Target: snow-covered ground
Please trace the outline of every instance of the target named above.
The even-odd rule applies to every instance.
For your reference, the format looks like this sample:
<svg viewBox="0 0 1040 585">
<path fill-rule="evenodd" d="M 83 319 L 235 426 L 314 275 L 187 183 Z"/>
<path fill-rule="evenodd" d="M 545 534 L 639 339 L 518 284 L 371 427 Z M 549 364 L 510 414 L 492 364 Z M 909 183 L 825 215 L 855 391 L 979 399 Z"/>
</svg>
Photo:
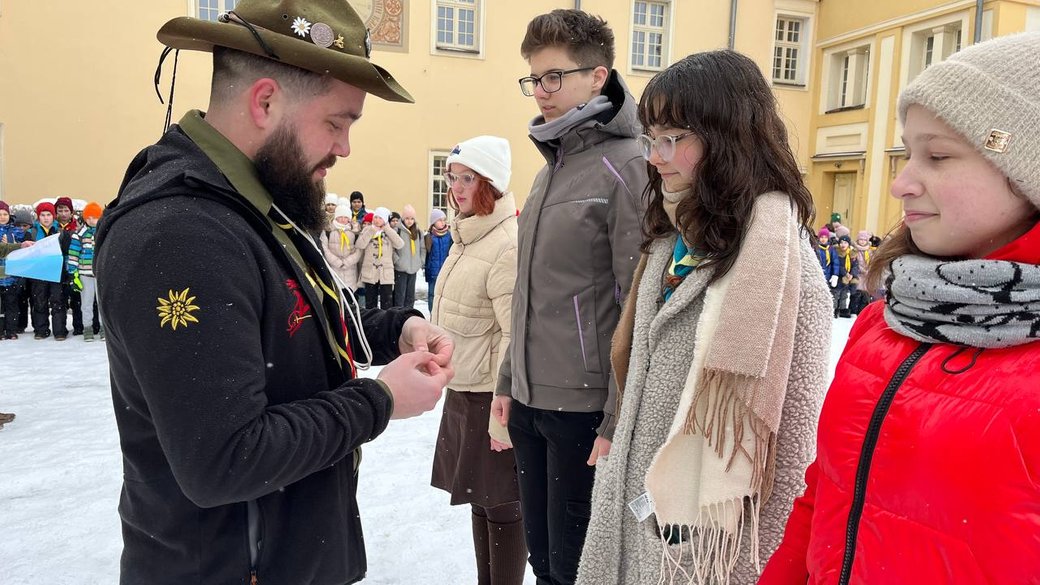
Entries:
<svg viewBox="0 0 1040 585">
<path fill-rule="evenodd" d="M 80 336 L 61 342 L 32 339 L 31 332 L 16 341 L 0 341 L 0 412 L 15 412 L 18 418 L 0 431 L 0 583 L 8 585 L 111 585 L 117 583 L 121 538 L 117 508 L 122 472 L 117 431 L 111 404 L 105 343 L 85 343 Z M 358 492 L 369 557 L 368 584 L 408 584 L 451 585 L 475 581 L 468 506 L 450 507 L 448 494 L 429 486 L 431 463 L 440 416 L 440 407 L 422 417 L 392 422 L 386 432 L 366 447 Z M 852 320 L 835 319 L 830 372 L 847 339 Z M 425 311 L 425 300 L 415 305 Z M 535 583 L 529 571 L 526 583 Z"/>
</svg>

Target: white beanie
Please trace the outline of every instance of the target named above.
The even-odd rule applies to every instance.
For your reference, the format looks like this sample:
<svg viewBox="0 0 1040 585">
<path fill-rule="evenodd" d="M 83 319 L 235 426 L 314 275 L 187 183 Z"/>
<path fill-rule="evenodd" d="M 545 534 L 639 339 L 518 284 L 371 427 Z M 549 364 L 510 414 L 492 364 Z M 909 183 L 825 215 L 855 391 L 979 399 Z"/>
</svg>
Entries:
<svg viewBox="0 0 1040 585">
<path fill-rule="evenodd" d="M 339 197 L 336 203 L 340 206 L 345 206 L 350 207 L 350 201 L 348 198 L 344 197 Z"/>
<path fill-rule="evenodd" d="M 446 220 L 446 214 L 440 209 L 434 208 L 430 216 L 430 224 L 431 226 L 439 220 Z"/>
<path fill-rule="evenodd" d="M 446 160 L 446 166 L 456 163 L 463 164 L 490 181 L 493 187 L 501 193 L 505 193 L 508 189 L 511 173 L 511 153 L 508 141 L 503 138 L 485 135 L 469 139 L 456 145 Z"/>
<path fill-rule="evenodd" d="M 336 208 L 333 217 L 347 217 L 349 218 L 353 216 L 351 208 L 347 205 L 339 204 Z"/>
<path fill-rule="evenodd" d="M 1036 207 L 1040 208 L 1040 68 L 1040 33 L 1032 32 L 999 37 L 964 49 L 942 62 L 929 67 L 910 83 L 899 98 L 899 119 L 905 124 L 907 109 L 917 103 L 926 108 L 960 134 L 978 151 L 998 168 Z"/>
<path fill-rule="evenodd" d="M 390 210 L 384 207 L 378 207 L 372 212 L 374 217 L 380 217 L 385 223 L 389 223 Z"/>
<path fill-rule="evenodd" d="M 333 204 L 339 204 L 339 198 L 337 194 L 333 193 L 327 193 L 324 200 L 326 205 Z"/>
</svg>

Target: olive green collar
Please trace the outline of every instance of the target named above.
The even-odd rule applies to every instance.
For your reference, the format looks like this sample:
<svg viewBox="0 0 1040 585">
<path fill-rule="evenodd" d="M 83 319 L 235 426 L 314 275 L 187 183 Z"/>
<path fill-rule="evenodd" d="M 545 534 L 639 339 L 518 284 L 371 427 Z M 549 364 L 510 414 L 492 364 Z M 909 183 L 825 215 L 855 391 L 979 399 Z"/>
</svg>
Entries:
<svg viewBox="0 0 1040 585">
<path fill-rule="evenodd" d="M 204 120 L 204 113 L 199 110 L 189 110 L 178 123 L 185 133 L 219 169 L 232 185 L 236 191 L 265 216 L 267 217 L 273 204 L 273 198 L 260 181 L 253 161 L 224 136 Z"/>
</svg>

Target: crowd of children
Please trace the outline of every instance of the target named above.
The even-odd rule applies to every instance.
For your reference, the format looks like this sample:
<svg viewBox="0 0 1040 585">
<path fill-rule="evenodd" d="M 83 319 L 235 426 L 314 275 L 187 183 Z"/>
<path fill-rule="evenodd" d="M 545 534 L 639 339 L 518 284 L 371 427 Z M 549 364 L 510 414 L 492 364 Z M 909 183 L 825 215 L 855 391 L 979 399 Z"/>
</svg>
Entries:
<svg viewBox="0 0 1040 585">
<path fill-rule="evenodd" d="M 0 200 L 0 243 L 16 244 L 28 241 L 38 241 L 58 233 L 64 261 L 60 281 L 56 282 L 26 278 L 5 274 L 5 260 L 0 260 L 0 340 L 15 340 L 31 326 L 36 340 L 52 337 L 60 342 L 68 338 L 67 314 L 70 307 L 73 314 L 72 335 L 82 335 L 85 341 L 92 341 L 96 338 L 104 339 L 104 331 L 95 300 L 96 285 L 93 270 L 94 233 L 103 210 L 99 204 L 92 202 L 86 205 L 77 219 L 71 198 L 59 197 L 53 202 L 40 202 L 34 209 L 23 206 L 15 208 Z"/>
<path fill-rule="evenodd" d="M 853 315 L 858 315 L 870 302 L 883 296 L 883 290 L 868 290 L 866 283 L 866 276 L 870 263 L 871 256 L 881 243 L 881 239 L 865 230 L 859 231 L 854 242 L 851 237 L 851 230 L 841 224 L 841 215 L 834 213 L 830 224 L 821 227 L 818 233 L 816 252 L 824 277 L 830 288 L 834 302 L 834 317 L 849 318 Z"/>
<path fill-rule="evenodd" d="M 322 251 L 340 281 L 339 286 L 359 295 L 358 302 L 364 308 L 410 307 L 414 305 L 417 273 L 422 269 L 428 286 L 427 299 L 428 308 L 432 311 L 435 282 L 452 244 L 445 212 L 435 208 L 431 214 L 428 231 L 424 233 L 419 227 L 414 207 L 406 204 L 400 214 L 378 206 L 371 212 L 366 209 L 364 195 L 356 190 L 347 199 L 330 192 L 324 201 L 328 224 L 319 237 Z"/>
<path fill-rule="evenodd" d="M 65 340 L 69 337 L 68 314 L 72 313 L 72 336 L 83 336 L 84 341 L 104 340 L 105 334 L 96 303 L 96 282 L 93 269 L 94 235 L 104 208 L 96 202 L 87 203 L 78 214 L 70 197 L 59 197 L 54 202 L 44 201 L 33 207 L 22 205 L 14 207 L 0 200 L 0 243 L 34 242 L 58 233 L 65 264 L 59 283 L 5 274 L 5 259 L 0 258 L 0 340 L 14 340 L 32 328 L 35 339 Z M 414 207 L 406 205 L 401 215 L 381 206 L 370 212 L 365 209 L 363 193 L 355 191 L 348 199 L 330 193 L 326 198 L 327 227 L 320 235 L 321 248 L 345 288 L 358 293 L 362 307 L 412 306 L 415 302 L 416 277 L 422 268 L 428 285 L 427 303 L 431 310 L 436 279 L 452 244 L 445 213 L 439 209 L 432 211 L 428 232 L 419 228 Z"/>
</svg>

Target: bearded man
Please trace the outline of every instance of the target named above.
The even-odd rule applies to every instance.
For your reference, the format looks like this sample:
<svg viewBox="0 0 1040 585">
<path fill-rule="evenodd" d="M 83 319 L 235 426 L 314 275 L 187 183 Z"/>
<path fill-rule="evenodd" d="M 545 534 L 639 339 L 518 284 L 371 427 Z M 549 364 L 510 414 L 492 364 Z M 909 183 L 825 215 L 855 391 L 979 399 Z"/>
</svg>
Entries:
<svg viewBox="0 0 1040 585">
<path fill-rule="evenodd" d="M 360 312 L 345 301 L 311 236 L 324 227 L 324 179 L 329 168 L 350 152 L 348 137 L 369 93 L 390 101 L 413 101 L 388 72 L 369 62 L 370 43 L 364 24 L 345 0 L 242 0 L 216 23 L 181 16 L 163 25 L 157 37 L 170 48 L 213 51 L 214 73 L 208 112 L 192 111 L 134 159 L 97 232 L 96 262 L 100 307 L 105 317 L 114 404 L 124 463 L 124 483 L 119 507 L 124 539 L 120 583 L 338 585 L 360 581 L 367 570 L 355 494 L 361 445 L 380 435 L 391 418 L 406 418 L 433 409 L 451 375 L 451 339 L 411 309 Z M 356 363 L 387 364 L 376 379 L 356 378 Z"/>
</svg>

